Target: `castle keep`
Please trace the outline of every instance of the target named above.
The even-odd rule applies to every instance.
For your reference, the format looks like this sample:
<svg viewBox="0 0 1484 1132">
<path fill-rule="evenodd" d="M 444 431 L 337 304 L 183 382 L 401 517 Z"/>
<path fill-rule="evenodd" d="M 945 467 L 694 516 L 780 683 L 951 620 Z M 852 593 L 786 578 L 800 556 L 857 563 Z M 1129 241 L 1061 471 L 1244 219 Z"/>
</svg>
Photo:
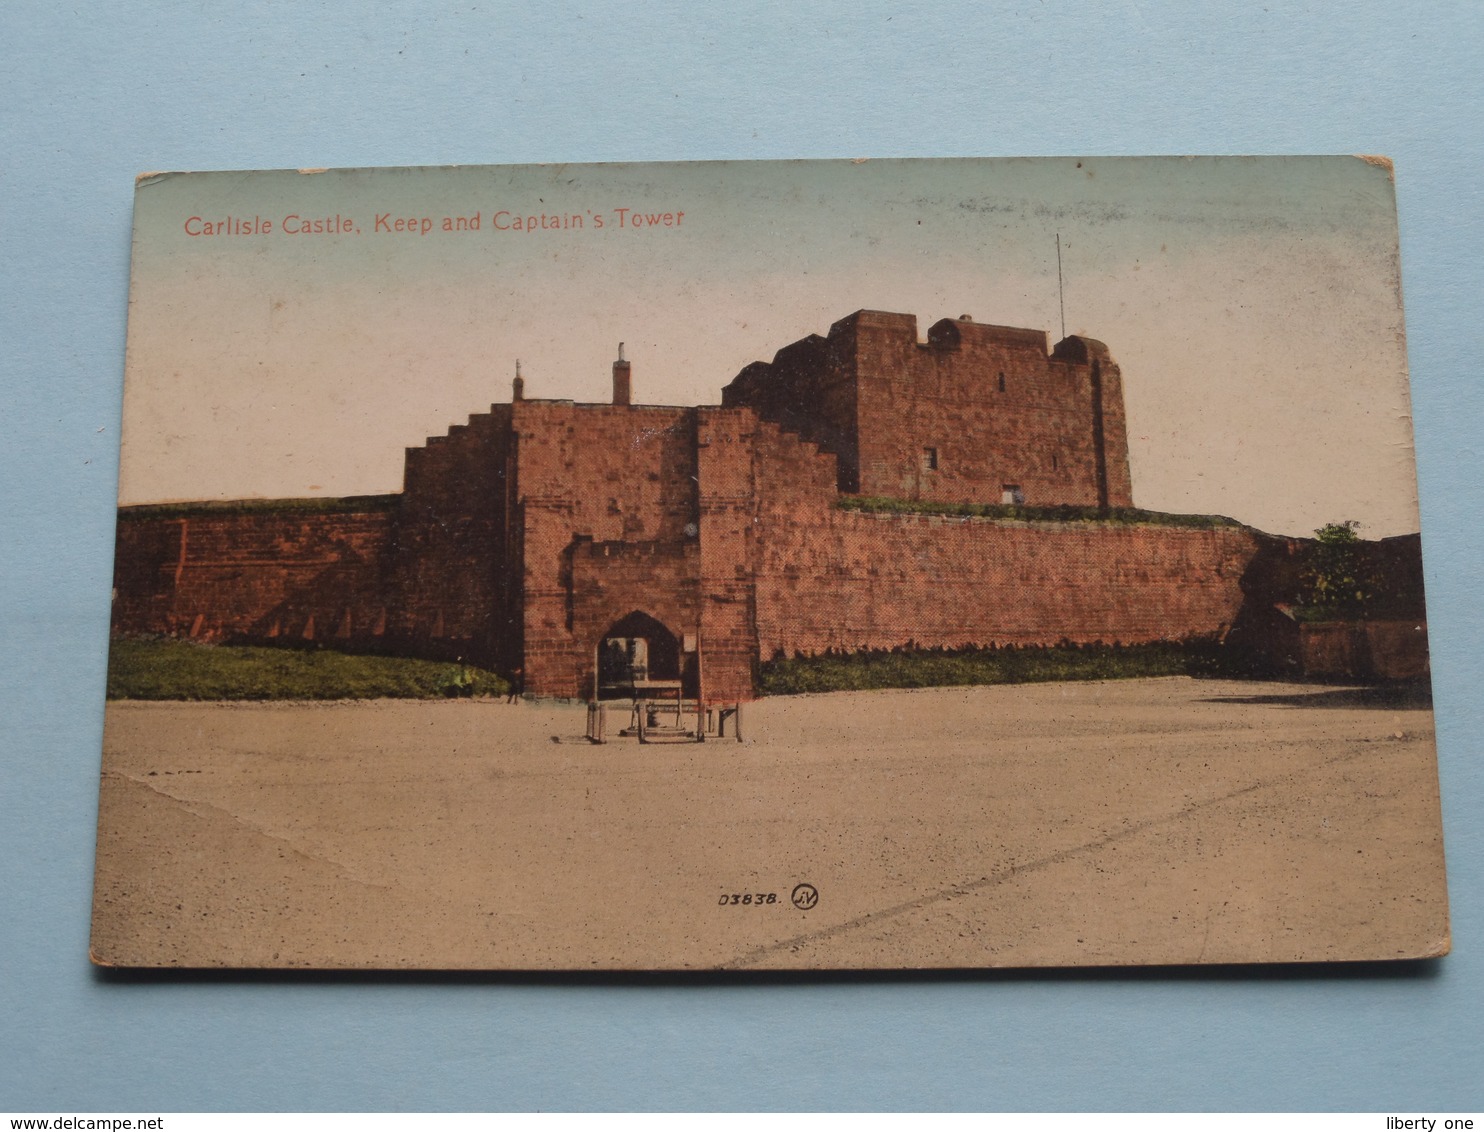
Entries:
<svg viewBox="0 0 1484 1132">
<path fill-rule="evenodd" d="M 920 337 L 914 316 L 861 310 L 745 369 L 723 389 L 721 406 L 675 407 L 634 404 L 631 363 L 615 361 L 611 404 L 528 398 L 517 375 L 512 398 L 408 452 L 401 494 L 345 499 L 144 506 L 120 510 L 114 630 L 244 642 L 307 642 L 467 661 L 522 675 L 527 693 L 588 698 L 622 680 L 621 667 L 639 660 L 651 676 L 682 680 L 716 702 L 751 698 L 759 662 L 775 655 L 869 648 L 1150 641 L 1222 635 L 1243 603 L 1241 579 L 1264 537 L 1237 525 L 1194 527 L 1096 521 L 1027 521 L 842 509 L 842 498 L 1114 508 L 1132 507 L 1121 372 L 1102 343 L 1072 336 L 1050 347 L 1045 333 L 945 318 Z"/>
</svg>

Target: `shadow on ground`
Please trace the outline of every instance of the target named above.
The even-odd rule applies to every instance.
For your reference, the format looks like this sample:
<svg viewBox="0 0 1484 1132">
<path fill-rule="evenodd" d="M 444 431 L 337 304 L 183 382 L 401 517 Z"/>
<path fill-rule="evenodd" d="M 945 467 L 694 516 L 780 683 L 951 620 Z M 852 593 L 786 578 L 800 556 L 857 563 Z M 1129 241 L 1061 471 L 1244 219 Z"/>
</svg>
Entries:
<svg viewBox="0 0 1484 1132">
<path fill-rule="evenodd" d="M 1210 703 L 1285 706 L 1305 708 L 1369 708 L 1389 710 L 1410 709 L 1429 709 L 1433 706 L 1430 682 L 1425 681 L 1344 688 L 1305 689 L 1298 685 L 1292 693 L 1258 694 L 1247 696 L 1219 696 L 1206 698 L 1200 702 Z"/>
</svg>

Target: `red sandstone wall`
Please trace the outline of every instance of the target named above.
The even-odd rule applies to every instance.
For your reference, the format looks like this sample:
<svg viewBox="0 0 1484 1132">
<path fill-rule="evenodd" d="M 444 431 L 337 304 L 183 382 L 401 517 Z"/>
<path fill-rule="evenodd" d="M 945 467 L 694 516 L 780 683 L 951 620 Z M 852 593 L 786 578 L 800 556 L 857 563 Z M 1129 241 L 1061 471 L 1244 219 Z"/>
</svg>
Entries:
<svg viewBox="0 0 1484 1132">
<path fill-rule="evenodd" d="M 759 423 L 751 409 L 700 409 L 697 428 L 700 526 L 700 574 L 698 600 L 705 696 L 718 702 L 736 702 L 753 698 L 758 651 L 754 615 L 754 574 L 757 549 L 756 487 L 758 474 L 755 452 Z M 815 455 L 832 488 L 835 460 Z M 765 426 L 775 439 L 781 435 L 776 426 Z"/>
<path fill-rule="evenodd" d="M 120 517 L 116 544 L 114 632 L 171 634 L 207 640 L 318 641 L 353 647 L 381 641 L 387 633 L 390 602 L 383 564 L 392 541 L 394 514 L 388 510 L 363 513 L 183 513 L 175 517 L 124 512 Z"/>
<path fill-rule="evenodd" d="M 837 332 L 839 323 L 828 338 L 811 335 L 779 350 L 771 363 L 757 362 L 745 368 L 723 391 L 724 408 L 750 407 L 762 418 L 778 424 L 838 457 L 836 489 L 853 493 L 859 489 L 859 469 L 856 371 L 853 339 Z"/>
<path fill-rule="evenodd" d="M 682 644 L 687 636 L 697 640 L 700 630 L 698 577 L 699 547 L 695 541 L 676 543 L 598 543 L 582 540 L 571 549 L 572 622 L 570 635 L 573 671 L 561 696 L 590 696 L 594 686 L 597 646 L 609 628 L 633 611 L 645 613 L 665 625 Z M 682 663 L 694 665 L 694 654 L 682 654 Z"/>
<path fill-rule="evenodd" d="M 488 413 L 471 416 L 467 425 L 454 425 L 446 436 L 430 438 L 424 448 L 408 449 L 399 528 L 391 560 L 394 633 L 423 655 L 463 659 L 498 667 L 512 666 L 519 649 L 519 625 L 508 567 L 509 527 L 507 491 L 510 405 L 497 405 Z"/>
<path fill-rule="evenodd" d="M 513 406 L 513 426 L 519 437 L 518 491 L 529 501 L 559 500 L 569 506 L 573 532 L 591 535 L 595 540 L 672 540 L 686 537 L 685 528 L 695 520 L 696 499 L 694 441 L 695 409 L 639 406 L 577 405 L 570 402 L 523 401 Z"/>
<path fill-rule="evenodd" d="M 1302 624 L 1297 629 L 1297 655 L 1303 675 L 1334 678 L 1375 677 L 1391 680 L 1418 679 L 1430 672 L 1425 621 L 1378 621 L 1325 622 Z"/>
<path fill-rule="evenodd" d="M 501 667 L 518 663 L 519 625 L 511 621 L 517 595 L 510 583 L 508 481 L 509 406 L 496 406 L 407 453 L 403 494 L 382 510 L 365 514 L 306 511 L 289 505 L 280 510 L 239 512 L 200 510 L 172 519 L 144 511 L 120 515 L 114 630 L 261 642 L 314 641 L 349 648 L 374 648 L 421 656 L 459 658 Z"/>
<path fill-rule="evenodd" d="M 951 502 L 999 502 L 1005 487 L 1016 486 L 1030 505 L 1132 506 L 1121 374 L 1101 343 L 1070 338 L 1049 356 L 1044 332 L 944 319 L 930 329 L 927 343 L 919 343 L 915 316 L 863 310 L 835 323 L 827 339 L 812 335 L 779 351 L 772 362 L 750 365 L 724 390 L 724 405 L 753 407 L 760 415 L 839 455 L 838 489 L 870 495 Z"/>
<path fill-rule="evenodd" d="M 846 321 L 855 342 L 856 367 L 859 374 L 860 488 L 861 494 L 952 502 L 998 502 L 1006 485 L 1018 485 L 1027 505 L 1100 505 L 1099 456 L 1108 470 L 1108 506 L 1131 506 L 1126 441 L 1122 431 L 1121 382 L 1115 366 L 1106 364 L 1100 405 L 1096 404 L 1090 364 L 1069 354 L 1049 357 L 1045 333 L 955 320 L 936 323 L 925 346 L 917 343 L 915 317 L 865 312 Z M 936 450 L 938 468 L 927 467 L 926 449 Z M 1112 425 L 1099 448 L 1099 408 L 1103 425 Z"/>
<path fill-rule="evenodd" d="M 1028 502 L 1097 502 L 1095 418 L 1101 405 L 1106 489 L 1112 506 L 1130 502 L 1120 374 L 1100 344 L 1069 338 L 1049 360 L 1041 333 L 944 321 L 919 345 L 913 317 L 865 312 L 780 352 L 774 367 L 750 367 L 728 392 L 729 403 L 750 389 L 767 405 L 693 409 L 527 402 L 498 406 L 407 454 L 405 492 L 391 509 L 364 513 L 259 512 L 120 517 L 115 628 L 220 639 L 311 640 L 524 667 L 526 691 L 567 697 L 590 694 L 594 646 L 610 625 L 636 609 L 699 641 L 707 697 L 718 702 L 751 698 L 756 661 L 780 651 L 1076 641 L 1140 641 L 1218 634 L 1237 616 L 1241 575 L 1258 548 L 1252 533 L 1088 524 L 1030 524 L 839 512 L 833 505 L 857 451 L 840 437 L 861 423 L 864 492 L 949 500 L 994 500 L 1002 483 L 1019 483 Z M 922 468 L 922 447 L 938 448 L 938 470 Z"/>
<path fill-rule="evenodd" d="M 701 418 L 701 469 L 731 476 L 703 489 L 703 592 L 713 594 L 729 569 L 737 577 L 734 606 L 753 601 L 756 656 L 901 646 L 954 647 L 969 644 L 1056 644 L 1063 640 L 1131 643 L 1219 634 L 1234 621 L 1243 601 L 1241 578 L 1258 545 L 1256 535 L 1239 528 L 1207 530 L 1108 524 L 1011 523 L 928 516 L 876 515 L 836 510 L 831 457 L 769 421 L 748 422 L 745 410 L 712 410 Z M 747 492 L 741 469 L 751 469 L 751 526 L 746 516 Z M 751 427 L 751 460 L 736 455 Z M 707 600 L 706 617 L 722 603 Z"/>
<path fill-rule="evenodd" d="M 1385 679 L 1413 679 L 1429 674 L 1430 666 L 1426 623 L 1414 621 L 1378 621 L 1365 623 L 1367 652 L 1372 674 Z"/>
<path fill-rule="evenodd" d="M 1242 604 L 1241 577 L 1257 546 L 1254 534 L 1239 528 L 1207 530 L 1104 524 L 1028 524 L 922 516 L 876 515 L 832 511 L 823 522 L 776 529 L 763 549 L 757 583 L 757 622 L 761 656 L 902 646 L 945 647 L 998 644 L 1051 645 L 1061 641 L 1131 643 L 1215 635 L 1232 625 Z"/>
<path fill-rule="evenodd" d="M 1104 440 L 1104 466 L 1107 479 L 1107 505 L 1113 507 L 1134 507 L 1129 462 L 1126 418 L 1121 371 L 1117 364 L 1106 358 L 1099 362 L 1101 385 L 1102 433 Z"/>
</svg>

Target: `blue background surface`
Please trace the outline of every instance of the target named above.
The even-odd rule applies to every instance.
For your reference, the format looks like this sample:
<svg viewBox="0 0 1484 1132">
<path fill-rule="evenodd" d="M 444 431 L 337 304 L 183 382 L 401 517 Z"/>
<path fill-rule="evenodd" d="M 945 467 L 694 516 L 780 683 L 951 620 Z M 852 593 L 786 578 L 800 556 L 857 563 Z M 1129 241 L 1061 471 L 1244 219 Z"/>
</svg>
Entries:
<svg viewBox="0 0 1484 1132">
<path fill-rule="evenodd" d="M 1484 7 L 1475 3 L 1014 3 L 760 3 L 729 12 L 663 0 L 642 5 L 390 3 L 210 4 L 202 0 L 83 6 L 13 0 L 0 7 L 0 681 L 0 1108 L 30 1110 L 705 1108 L 1479 1109 L 1484 1063 L 1479 726 L 1481 507 L 1481 207 L 1484 178 Z M 1455 953 L 1444 961 L 1399 970 L 1005 975 L 744 981 L 376 978 L 121 981 L 92 971 L 86 953 L 109 597 L 133 175 L 143 170 L 606 160 L 1205 153 L 1386 153 L 1396 161 Z"/>
</svg>

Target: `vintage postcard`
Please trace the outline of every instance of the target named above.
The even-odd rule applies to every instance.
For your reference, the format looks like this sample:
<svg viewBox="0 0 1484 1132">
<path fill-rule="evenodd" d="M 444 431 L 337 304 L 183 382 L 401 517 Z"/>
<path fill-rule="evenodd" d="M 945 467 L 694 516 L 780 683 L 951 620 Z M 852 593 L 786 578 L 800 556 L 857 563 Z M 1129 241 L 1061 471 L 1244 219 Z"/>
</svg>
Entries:
<svg viewBox="0 0 1484 1132">
<path fill-rule="evenodd" d="M 594 970 L 1051 966 L 1373 960 L 1441 956 L 1450 946 L 1391 167 L 1384 159 L 1287 157 L 800 162 L 155 173 L 137 181 L 111 649 L 92 933 L 93 960 L 111 966 Z"/>
</svg>

